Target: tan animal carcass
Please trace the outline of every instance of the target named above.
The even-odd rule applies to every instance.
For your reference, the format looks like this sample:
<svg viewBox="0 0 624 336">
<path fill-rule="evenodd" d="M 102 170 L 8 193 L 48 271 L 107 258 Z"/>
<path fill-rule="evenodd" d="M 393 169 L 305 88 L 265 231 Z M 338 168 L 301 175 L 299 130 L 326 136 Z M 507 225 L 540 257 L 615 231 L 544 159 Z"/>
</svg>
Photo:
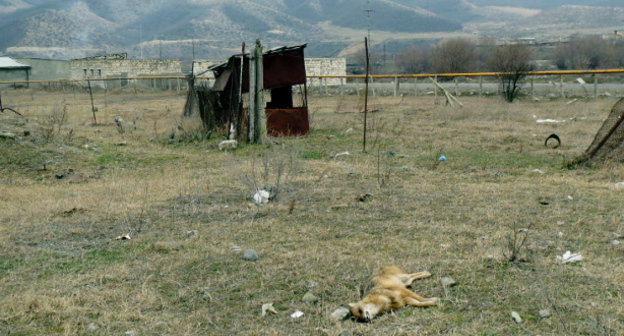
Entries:
<svg viewBox="0 0 624 336">
<path fill-rule="evenodd" d="M 408 273 L 394 266 L 383 266 L 372 279 L 374 287 L 360 302 L 349 304 L 351 312 L 357 320 L 370 322 L 376 316 L 402 307 L 408 305 L 421 307 L 434 306 L 439 302 L 439 298 L 423 298 L 406 288 L 415 280 L 426 278 L 431 276 L 430 272 Z"/>
</svg>

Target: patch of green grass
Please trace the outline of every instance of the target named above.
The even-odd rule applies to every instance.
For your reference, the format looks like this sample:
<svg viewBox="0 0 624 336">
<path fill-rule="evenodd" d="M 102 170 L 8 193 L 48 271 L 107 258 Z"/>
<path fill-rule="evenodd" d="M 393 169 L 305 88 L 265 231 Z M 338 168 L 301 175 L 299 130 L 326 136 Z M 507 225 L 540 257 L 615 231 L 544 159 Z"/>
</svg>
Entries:
<svg viewBox="0 0 624 336">
<path fill-rule="evenodd" d="M 319 160 L 327 158 L 329 155 L 326 151 L 322 150 L 308 150 L 301 153 L 301 158 L 307 160 Z"/>
<path fill-rule="evenodd" d="M 16 268 L 23 263 L 22 259 L 11 256 L 6 256 L 2 255 L 4 256 L 0 256 L 0 276 L 1 276 L 6 272 Z"/>
<path fill-rule="evenodd" d="M 102 250 L 96 250 L 88 252 L 81 256 L 62 258 L 57 262 L 52 264 L 52 269 L 55 273 L 70 274 L 78 274 L 87 272 L 96 268 L 102 265 L 118 262 L 123 260 L 123 251 L 115 250 L 106 249 Z"/>
<path fill-rule="evenodd" d="M 108 151 L 107 151 L 101 155 L 97 158 L 96 157 L 95 163 L 99 165 L 127 165 L 137 160 L 128 154 L 124 152 L 117 149 L 113 149 Z"/>
<path fill-rule="evenodd" d="M 555 159 L 552 157 L 536 154 L 526 153 L 519 153 L 499 151 L 477 150 L 469 150 L 457 152 L 451 151 L 446 151 L 447 160 L 451 162 L 460 160 L 460 162 L 470 166 L 476 166 L 485 168 L 502 169 L 534 168 L 547 167 L 559 167 L 563 162 L 559 159 Z"/>
</svg>

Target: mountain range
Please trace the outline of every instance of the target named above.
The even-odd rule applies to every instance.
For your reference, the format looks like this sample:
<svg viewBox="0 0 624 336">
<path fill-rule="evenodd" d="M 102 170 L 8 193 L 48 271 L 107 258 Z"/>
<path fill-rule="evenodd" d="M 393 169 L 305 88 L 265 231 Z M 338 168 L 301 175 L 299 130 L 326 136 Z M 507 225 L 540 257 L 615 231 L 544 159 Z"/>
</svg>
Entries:
<svg viewBox="0 0 624 336">
<path fill-rule="evenodd" d="M 523 0 L 278 0 L 0 0 L 0 52 L 11 56 L 55 58 L 74 58 L 106 53 L 125 52 L 136 58 L 222 58 L 238 51 L 242 42 L 250 43 L 258 37 L 268 47 L 309 42 L 308 54 L 319 56 L 333 56 L 344 53 L 355 43 L 360 43 L 370 29 L 376 45 L 400 45 L 416 40 L 434 40 L 450 36 L 485 36 L 510 38 L 537 35 L 548 39 L 576 33 L 611 32 L 619 27 L 624 30 L 624 3 L 612 0 Z"/>
</svg>

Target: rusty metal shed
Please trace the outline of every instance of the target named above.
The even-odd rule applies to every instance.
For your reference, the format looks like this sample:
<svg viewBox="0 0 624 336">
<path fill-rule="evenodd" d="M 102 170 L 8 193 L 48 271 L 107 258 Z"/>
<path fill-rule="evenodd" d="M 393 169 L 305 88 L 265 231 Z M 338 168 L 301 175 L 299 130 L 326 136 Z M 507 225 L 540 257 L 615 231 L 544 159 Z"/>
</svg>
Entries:
<svg viewBox="0 0 624 336">
<path fill-rule="evenodd" d="M 263 79 L 264 89 L 270 91 L 270 101 L 266 104 L 265 111 L 267 119 L 267 133 L 272 136 L 285 136 L 305 135 L 309 130 L 309 125 L 307 101 L 306 73 L 304 58 L 304 45 L 285 47 L 269 50 L 263 54 Z M 216 123 L 236 124 L 236 134 L 240 134 L 246 126 L 244 122 L 234 122 L 244 120 L 248 112 L 243 109 L 241 96 L 249 91 L 249 63 L 250 59 L 248 53 L 231 56 L 228 62 L 211 68 L 215 75 L 216 80 L 211 90 L 217 93 L 220 109 L 215 115 Z M 293 89 L 295 85 L 300 85 L 301 101 L 295 102 L 293 98 Z"/>
</svg>

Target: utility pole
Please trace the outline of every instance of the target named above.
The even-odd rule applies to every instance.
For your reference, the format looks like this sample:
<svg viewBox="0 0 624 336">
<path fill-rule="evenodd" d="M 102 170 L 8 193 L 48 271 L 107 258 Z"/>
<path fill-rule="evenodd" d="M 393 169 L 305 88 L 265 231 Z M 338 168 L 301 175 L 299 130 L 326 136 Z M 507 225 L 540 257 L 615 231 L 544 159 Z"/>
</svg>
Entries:
<svg viewBox="0 0 624 336">
<path fill-rule="evenodd" d="M 367 18 L 367 39 L 370 46 L 371 37 L 370 39 L 370 34 L 372 26 L 372 16 L 375 11 L 371 9 L 370 0 L 367 0 L 367 6 L 365 10 L 364 11 Z"/>
</svg>

